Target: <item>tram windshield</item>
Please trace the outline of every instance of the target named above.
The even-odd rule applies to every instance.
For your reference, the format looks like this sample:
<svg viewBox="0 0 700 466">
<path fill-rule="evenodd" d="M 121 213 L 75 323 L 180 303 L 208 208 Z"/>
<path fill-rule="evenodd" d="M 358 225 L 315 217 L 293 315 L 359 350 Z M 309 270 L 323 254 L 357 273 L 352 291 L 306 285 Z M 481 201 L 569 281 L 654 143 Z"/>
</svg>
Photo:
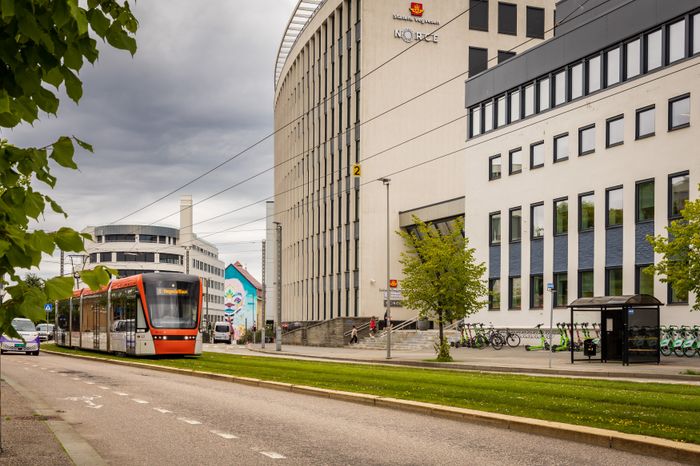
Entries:
<svg viewBox="0 0 700 466">
<path fill-rule="evenodd" d="M 151 325 L 156 328 L 169 328 L 192 329 L 197 328 L 199 291 L 199 282 L 160 278 L 144 280 L 144 285 Z"/>
</svg>

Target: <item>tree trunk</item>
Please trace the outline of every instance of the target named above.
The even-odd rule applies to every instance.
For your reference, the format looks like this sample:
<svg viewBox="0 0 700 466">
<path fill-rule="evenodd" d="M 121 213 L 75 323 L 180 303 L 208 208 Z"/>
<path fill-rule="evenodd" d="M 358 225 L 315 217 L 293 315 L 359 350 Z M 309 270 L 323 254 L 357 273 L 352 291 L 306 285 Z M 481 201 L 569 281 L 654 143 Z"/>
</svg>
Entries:
<svg viewBox="0 0 700 466">
<path fill-rule="evenodd" d="M 438 311 L 438 315 L 439 333 L 439 341 L 441 345 L 444 339 L 443 320 L 443 315 L 442 311 Z"/>
</svg>

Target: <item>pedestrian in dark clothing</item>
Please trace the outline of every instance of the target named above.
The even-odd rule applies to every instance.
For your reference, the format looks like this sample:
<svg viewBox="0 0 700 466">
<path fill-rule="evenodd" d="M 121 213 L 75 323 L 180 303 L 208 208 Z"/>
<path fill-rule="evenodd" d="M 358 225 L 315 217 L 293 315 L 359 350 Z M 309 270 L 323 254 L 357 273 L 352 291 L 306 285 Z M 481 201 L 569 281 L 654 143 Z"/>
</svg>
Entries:
<svg viewBox="0 0 700 466">
<path fill-rule="evenodd" d="M 357 343 L 358 343 L 357 329 L 356 326 L 353 325 L 351 335 L 350 344 Z"/>
</svg>

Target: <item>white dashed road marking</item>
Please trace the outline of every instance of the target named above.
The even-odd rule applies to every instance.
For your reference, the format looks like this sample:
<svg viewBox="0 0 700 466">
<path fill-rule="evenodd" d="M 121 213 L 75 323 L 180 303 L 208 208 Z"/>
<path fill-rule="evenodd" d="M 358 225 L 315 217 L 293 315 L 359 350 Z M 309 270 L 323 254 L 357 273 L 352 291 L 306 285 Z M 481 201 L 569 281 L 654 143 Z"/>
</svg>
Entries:
<svg viewBox="0 0 700 466">
<path fill-rule="evenodd" d="M 192 425 L 199 425 L 202 423 L 199 421 L 190 419 L 182 418 L 177 418 L 178 420 L 186 423 Z"/>
<path fill-rule="evenodd" d="M 144 400 L 138 399 L 132 399 L 132 401 L 133 401 L 140 404 L 148 404 L 149 402 Z"/>
<path fill-rule="evenodd" d="M 229 439 L 235 439 L 240 438 L 232 434 L 215 430 L 210 431 L 210 433 L 212 433 L 220 437 L 228 440 Z"/>
<path fill-rule="evenodd" d="M 67 374 L 63 373 L 61 373 L 60 376 L 67 377 Z"/>
<path fill-rule="evenodd" d="M 261 454 L 273 459 L 284 459 L 286 458 L 282 455 L 278 453 L 274 452 L 266 452 L 260 451 Z"/>
<path fill-rule="evenodd" d="M 56 371 L 55 370 L 51 370 L 48 372 L 52 373 L 56 373 Z"/>
<path fill-rule="evenodd" d="M 152 408 L 155 410 L 163 414 L 172 413 L 172 411 L 166 409 L 160 408 Z"/>
<path fill-rule="evenodd" d="M 94 385 L 95 383 L 96 382 L 88 381 L 84 381 L 84 383 L 90 385 Z"/>
<path fill-rule="evenodd" d="M 105 386 L 99 386 L 97 387 L 103 390 L 110 390 L 110 388 Z"/>
<path fill-rule="evenodd" d="M 81 379 L 77 377 L 73 377 L 72 380 L 76 381 L 80 381 Z"/>
<path fill-rule="evenodd" d="M 119 396 L 128 396 L 128 393 L 119 392 L 115 392 L 113 393 Z"/>
</svg>

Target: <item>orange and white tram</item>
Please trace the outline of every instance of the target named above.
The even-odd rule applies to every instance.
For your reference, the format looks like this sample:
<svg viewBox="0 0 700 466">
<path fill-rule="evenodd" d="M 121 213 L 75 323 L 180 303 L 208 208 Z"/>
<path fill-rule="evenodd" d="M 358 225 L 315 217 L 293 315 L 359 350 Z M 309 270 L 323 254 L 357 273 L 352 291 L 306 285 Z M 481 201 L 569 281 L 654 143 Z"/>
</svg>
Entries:
<svg viewBox="0 0 700 466">
<path fill-rule="evenodd" d="M 202 336 L 200 331 L 202 300 L 202 289 L 200 277 L 175 273 L 146 273 L 114 280 L 98 291 L 83 289 L 75 291 L 72 298 L 57 302 L 55 342 L 60 346 L 79 348 L 138 356 L 157 355 L 200 355 L 202 350 Z"/>
</svg>

